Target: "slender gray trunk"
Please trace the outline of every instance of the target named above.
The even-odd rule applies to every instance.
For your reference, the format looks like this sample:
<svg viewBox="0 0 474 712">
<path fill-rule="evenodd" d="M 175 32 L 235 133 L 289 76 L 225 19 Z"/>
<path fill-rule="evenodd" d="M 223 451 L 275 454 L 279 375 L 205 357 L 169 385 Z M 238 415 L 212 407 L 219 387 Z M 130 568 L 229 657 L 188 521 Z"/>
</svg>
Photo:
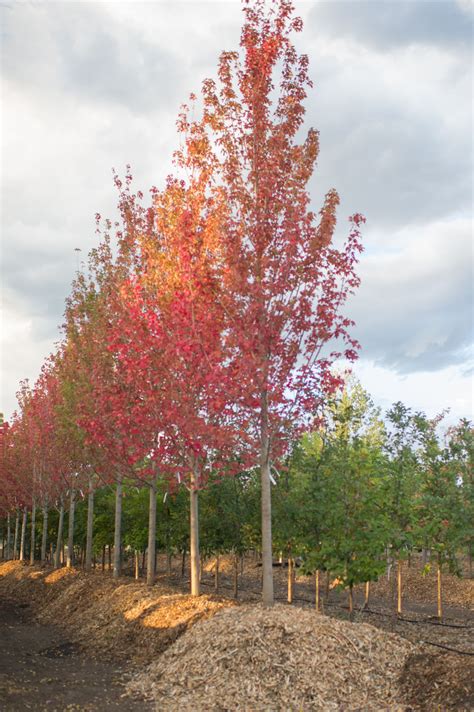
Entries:
<svg viewBox="0 0 474 712">
<path fill-rule="evenodd" d="M 68 535 L 67 554 L 66 567 L 71 568 L 74 564 L 74 531 L 75 509 L 75 492 L 74 488 L 71 488 L 70 495 L 69 517 L 68 524 Z"/>
<path fill-rule="evenodd" d="M 156 518 L 157 500 L 156 502 L 157 484 L 156 477 L 155 475 L 149 485 L 149 515 L 148 538 L 147 578 L 146 581 L 149 586 L 153 585 L 155 581 L 156 551 Z"/>
<path fill-rule="evenodd" d="M 31 524 L 30 557 L 30 565 L 33 565 L 35 561 L 35 546 L 36 542 L 35 537 L 35 532 L 36 510 L 36 506 L 34 500 L 32 504 L 31 520 Z"/>
<path fill-rule="evenodd" d="M 94 490 L 92 476 L 89 479 L 88 501 L 87 520 L 86 543 L 85 568 L 86 571 L 90 571 L 92 567 L 93 532 L 94 499 Z"/>
<path fill-rule="evenodd" d="M 17 510 L 15 521 L 14 543 L 13 552 L 13 559 L 18 559 L 18 555 L 19 533 L 19 510 Z"/>
<path fill-rule="evenodd" d="M 198 475 L 198 463 L 195 461 L 190 484 L 190 554 L 191 576 L 191 595 L 196 596 L 200 596 L 200 580 L 199 571 L 200 567 L 199 554 L 199 529 L 198 506 L 197 473 Z"/>
<path fill-rule="evenodd" d="M 268 400 L 267 392 L 263 391 L 261 395 L 261 438 L 260 461 L 261 483 L 261 518 L 262 540 L 262 601 L 264 606 L 271 607 L 274 603 L 272 556 L 272 533 L 271 510 L 271 487 L 270 476 Z"/>
<path fill-rule="evenodd" d="M 26 506 L 23 511 L 22 523 L 21 532 L 20 549 L 20 553 L 19 560 L 22 561 L 25 559 L 25 542 L 26 538 L 27 516 L 27 511 Z"/>
<path fill-rule="evenodd" d="M 11 536 L 11 520 L 10 513 L 8 513 L 7 516 L 7 530 L 6 551 L 6 557 L 8 561 L 10 558 Z"/>
<path fill-rule="evenodd" d="M 64 505 L 62 499 L 61 500 L 59 515 L 58 529 L 57 536 L 57 541 L 55 555 L 54 566 L 56 569 L 60 568 L 61 558 L 60 560 L 61 553 L 63 532 L 64 510 Z"/>
<path fill-rule="evenodd" d="M 121 534 L 122 512 L 122 475 L 118 476 L 116 488 L 115 513 L 114 542 L 113 575 L 113 578 L 118 578 L 121 573 Z"/>
<path fill-rule="evenodd" d="M 48 507 L 46 502 L 43 508 L 42 536 L 41 549 L 41 563 L 44 564 L 46 559 L 47 543 L 47 536 L 48 514 Z"/>
</svg>

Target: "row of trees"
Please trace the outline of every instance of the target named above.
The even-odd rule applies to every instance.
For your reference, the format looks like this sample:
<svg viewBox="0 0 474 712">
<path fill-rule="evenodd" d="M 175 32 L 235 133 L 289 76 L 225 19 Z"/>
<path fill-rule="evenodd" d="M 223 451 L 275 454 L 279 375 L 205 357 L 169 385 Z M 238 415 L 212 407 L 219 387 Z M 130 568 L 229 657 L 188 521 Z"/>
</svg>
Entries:
<svg viewBox="0 0 474 712">
<path fill-rule="evenodd" d="M 78 490 L 87 490 L 91 512 L 98 482 L 114 483 L 116 495 L 114 557 L 114 575 L 120 575 L 122 484 L 130 480 L 149 489 L 149 583 L 153 581 L 157 482 L 164 482 L 170 496 L 184 485 L 190 494 L 191 592 L 199 594 L 198 494 L 210 479 L 224 479 L 259 465 L 264 603 L 273 603 L 271 509 L 271 469 L 285 459 L 297 434 L 312 422 L 325 399 L 342 381 L 330 371 L 335 358 L 355 359 L 358 346 L 348 333 L 351 322 L 342 313 L 343 304 L 359 282 L 354 270 L 360 249 L 361 215 L 353 215 L 349 237 L 341 247 L 334 246 L 335 212 L 340 198 L 330 189 L 318 214 L 311 211 L 307 185 L 318 155 L 318 133 L 311 129 L 300 142 L 306 93 L 311 86 L 307 56 L 297 54 L 290 37 L 303 27 L 289 0 L 278 0 L 268 7 L 264 0 L 244 0 L 241 51 L 221 54 L 217 80 L 204 80 L 200 100 L 192 94 L 177 123 L 181 146 L 175 154 L 175 171 L 162 190 L 151 188 L 151 204 L 146 206 L 142 192 L 132 193 L 130 171 L 123 182 L 116 176 L 120 217 L 116 223 L 96 217 L 100 243 L 91 253 L 87 269 L 78 274 L 67 302 L 62 343 L 45 364 L 36 386 L 21 385 L 20 408 L 6 436 L 2 466 L 2 510 L 9 513 L 17 508 L 42 509 L 45 519 L 52 504 L 62 513 L 69 498 L 69 536 L 73 536 L 75 503 Z M 85 566 L 90 567 L 92 536 L 89 531 Z"/>
<path fill-rule="evenodd" d="M 297 556 L 304 572 L 316 576 L 318 590 L 319 572 L 327 572 L 348 590 L 351 608 L 353 586 L 378 579 L 388 565 L 397 565 L 397 612 L 402 612 L 401 562 L 420 549 L 429 550 L 438 570 L 438 615 L 442 616 L 441 575 L 444 569 L 460 574 L 458 554 L 463 551 L 472 559 L 473 548 L 474 494 L 473 477 L 474 435 L 472 424 L 464 420 L 440 434 L 442 418 L 429 419 L 397 402 L 383 418 L 361 386 L 351 379 L 328 403 L 323 423 L 296 441 L 284 465 L 273 473 L 273 551 L 288 559 L 290 601 L 292 597 L 292 571 Z M 232 554 L 236 558 L 250 551 L 260 551 L 261 527 L 258 505 L 261 487 L 257 470 L 250 470 L 222 479 L 212 475 L 200 496 L 200 554 L 205 557 Z M 142 558 L 148 552 L 147 576 L 154 575 L 155 546 L 168 554 L 185 556 L 191 547 L 187 523 L 191 504 L 182 487 L 170 494 L 166 477 L 157 477 L 153 506 L 157 523 L 151 548 L 146 500 L 149 494 L 129 477 L 124 482 L 125 501 L 122 548 L 134 557 L 137 576 Z M 90 498 L 78 491 L 79 506 L 75 526 L 75 548 L 86 568 L 91 566 L 90 554 L 104 559 L 106 545 L 111 552 L 114 542 L 113 488 L 101 485 L 96 491 L 93 543 L 89 538 Z M 48 520 L 46 514 L 41 525 L 32 518 L 28 536 L 20 534 L 21 518 L 26 528 L 25 514 L 16 516 L 15 543 L 12 548 L 13 525 L 10 532 L 7 518 L 3 522 L 4 550 L 21 559 L 30 540 L 30 560 L 47 557 L 46 541 L 55 540 L 55 565 L 60 563 L 62 507 Z M 68 535 L 67 566 L 72 564 L 74 544 Z M 74 529 L 75 506 L 66 517 Z M 35 530 L 43 535 L 35 550 Z"/>
</svg>

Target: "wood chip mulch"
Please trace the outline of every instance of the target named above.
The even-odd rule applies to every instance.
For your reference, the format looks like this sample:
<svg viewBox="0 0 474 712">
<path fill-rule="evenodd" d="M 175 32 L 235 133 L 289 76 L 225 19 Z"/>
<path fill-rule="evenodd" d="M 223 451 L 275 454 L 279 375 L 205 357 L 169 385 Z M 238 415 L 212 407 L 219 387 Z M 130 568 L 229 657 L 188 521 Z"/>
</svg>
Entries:
<svg viewBox="0 0 474 712">
<path fill-rule="evenodd" d="M 367 624 L 354 624 L 329 618 L 310 611 L 279 605 L 267 610 L 260 605 L 225 609 L 190 629 L 130 684 L 130 690 L 155 698 L 157 709 L 169 712 L 204 710 L 218 712 L 296 711 L 331 710 L 376 712 L 405 710 L 406 706 L 400 699 L 397 681 L 403 669 L 407 656 L 414 652 L 415 646 L 398 636 L 381 631 Z"/>
<path fill-rule="evenodd" d="M 436 653 L 427 650 L 419 649 L 407 657 L 400 679 L 400 690 L 408 705 L 407 709 L 419 712 L 431 712 L 439 710 L 456 710 L 460 712 L 472 712 L 474 708 L 474 658 L 460 656 L 444 652 Z"/>
</svg>

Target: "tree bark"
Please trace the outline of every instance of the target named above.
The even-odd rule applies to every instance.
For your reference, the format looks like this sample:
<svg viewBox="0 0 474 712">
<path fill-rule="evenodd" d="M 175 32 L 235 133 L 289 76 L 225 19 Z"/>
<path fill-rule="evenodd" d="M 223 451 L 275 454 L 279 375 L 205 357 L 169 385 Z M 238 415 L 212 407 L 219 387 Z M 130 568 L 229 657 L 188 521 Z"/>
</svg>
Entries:
<svg viewBox="0 0 474 712">
<path fill-rule="evenodd" d="M 270 465 L 269 456 L 269 429 L 268 406 L 268 396 L 266 390 L 261 393 L 261 428 L 260 463 L 261 485 L 261 518 L 262 540 L 262 601 L 264 606 L 270 607 L 274 605 L 272 544 L 271 499 Z"/>
<path fill-rule="evenodd" d="M 320 572 L 318 568 L 315 573 L 315 608 L 317 613 L 319 613 L 320 609 L 319 598 L 319 586 Z"/>
<path fill-rule="evenodd" d="M 41 552 L 40 556 L 41 564 L 44 565 L 46 560 L 47 543 L 47 539 L 48 513 L 48 508 L 46 502 L 43 507 L 42 530 Z"/>
<path fill-rule="evenodd" d="M 402 610 L 402 563 L 400 559 L 397 562 L 397 614 L 401 616 Z"/>
<path fill-rule="evenodd" d="M 138 580 L 139 578 L 139 552 L 136 548 L 135 553 L 135 558 L 134 556 L 135 564 L 135 580 Z"/>
<path fill-rule="evenodd" d="M 113 578 L 119 578 L 121 571 L 121 531 L 122 509 L 122 476 L 120 475 L 117 480 L 116 490 L 115 509 L 114 541 L 113 573 Z"/>
<path fill-rule="evenodd" d="M 364 608 L 368 607 L 370 592 L 370 581 L 367 581 L 365 584 L 365 593 Z"/>
<path fill-rule="evenodd" d="M 220 561 L 219 559 L 219 555 L 217 555 L 216 558 L 214 574 L 214 588 L 216 593 L 220 592 L 219 591 L 219 565 Z"/>
<path fill-rule="evenodd" d="M 191 595 L 196 596 L 200 596 L 200 580 L 199 571 L 200 567 L 199 556 L 199 530 L 198 507 L 197 472 L 198 465 L 195 461 L 191 477 L 190 486 L 190 553 L 191 575 Z"/>
<path fill-rule="evenodd" d="M 20 546 L 20 551 L 19 560 L 22 561 L 25 559 L 25 542 L 26 538 L 27 516 L 27 511 L 26 506 L 23 511 L 21 531 Z"/>
<path fill-rule="evenodd" d="M 57 570 L 60 566 L 60 557 L 62 544 L 63 528 L 64 510 L 64 506 L 62 500 L 61 501 L 59 516 L 58 528 L 57 537 L 57 543 L 56 547 L 55 556 L 54 566 Z"/>
<path fill-rule="evenodd" d="M 30 565 L 33 565 L 35 561 L 35 550 L 36 538 L 35 538 L 36 508 L 34 500 L 32 504 L 31 519 L 31 528 L 30 551 Z"/>
<path fill-rule="evenodd" d="M 238 575 L 239 571 L 238 564 L 238 559 L 237 554 L 234 554 L 234 566 L 233 587 L 233 595 L 234 599 L 238 599 Z"/>
<path fill-rule="evenodd" d="M 86 543 L 85 566 L 85 571 L 90 571 L 92 567 L 93 533 L 94 500 L 94 490 L 92 476 L 89 479 L 88 501 L 87 516 Z"/>
<path fill-rule="evenodd" d="M 170 577 L 171 577 L 172 571 L 172 555 L 169 549 L 167 551 L 167 576 Z"/>
<path fill-rule="evenodd" d="M 19 537 L 19 520 L 20 516 L 19 511 L 18 509 L 16 513 L 15 524 L 14 540 L 13 555 L 13 559 L 18 559 Z"/>
<path fill-rule="evenodd" d="M 351 619 L 352 619 L 353 611 L 353 588 L 352 583 L 349 587 L 349 614 Z"/>
<path fill-rule="evenodd" d="M 7 516 L 7 530 L 6 551 L 6 555 L 8 561 L 10 558 L 11 536 L 11 520 L 10 513 L 8 513 Z"/>
<path fill-rule="evenodd" d="M 149 586 L 153 585 L 155 581 L 156 548 L 156 518 L 157 500 L 156 502 L 157 484 L 155 475 L 149 485 L 149 514 L 148 537 L 147 580 L 146 581 Z"/>
<path fill-rule="evenodd" d="M 441 620 L 443 616 L 442 603 L 442 578 L 441 563 L 438 555 L 437 572 L 437 615 L 439 620 Z"/>
<path fill-rule="evenodd" d="M 70 494 L 69 516 L 68 521 L 68 535 L 67 554 L 66 567 L 71 568 L 74 564 L 74 530 L 75 508 L 75 491 L 72 487 Z"/>
<path fill-rule="evenodd" d="M 291 557 L 291 551 L 288 560 L 288 564 L 287 591 L 287 595 L 288 603 L 292 604 L 293 600 L 293 560 Z"/>
</svg>

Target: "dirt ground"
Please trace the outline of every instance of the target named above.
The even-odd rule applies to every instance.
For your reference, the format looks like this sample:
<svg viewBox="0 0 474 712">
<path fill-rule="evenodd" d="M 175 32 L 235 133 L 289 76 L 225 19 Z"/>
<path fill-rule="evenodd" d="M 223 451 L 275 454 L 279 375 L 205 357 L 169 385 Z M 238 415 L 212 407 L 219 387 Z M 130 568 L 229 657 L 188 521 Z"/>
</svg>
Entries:
<svg viewBox="0 0 474 712">
<path fill-rule="evenodd" d="M 137 698 L 124 697 L 124 686 L 128 679 L 126 672 L 110 663 L 97 661 L 80 652 L 77 646 L 71 643 L 57 627 L 33 622 L 29 607 L 0 599 L 0 707 L 3 712 L 23 712 L 27 710 L 47 710 L 51 712 L 70 710 L 92 711 L 113 710 L 131 711 L 152 709 L 151 703 Z"/>
</svg>

